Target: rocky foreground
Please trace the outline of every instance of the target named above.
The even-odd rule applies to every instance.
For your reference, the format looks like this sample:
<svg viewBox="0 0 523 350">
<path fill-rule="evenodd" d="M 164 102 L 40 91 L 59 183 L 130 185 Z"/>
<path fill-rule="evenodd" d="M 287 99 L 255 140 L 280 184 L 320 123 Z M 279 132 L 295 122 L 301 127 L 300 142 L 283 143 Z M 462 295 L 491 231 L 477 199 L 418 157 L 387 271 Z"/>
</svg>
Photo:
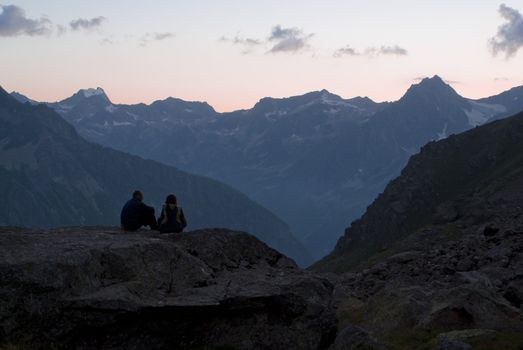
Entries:
<svg viewBox="0 0 523 350">
<path fill-rule="evenodd" d="M 46 231 L 0 227 L 0 349 L 320 349 L 339 350 L 362 349 L 427 349 L 431 350 L 504 349 L 523 349 L 523 216 L 518 210 L 498 205 L 495 210 L 506 215 L 493 217 L 486 226 L 458 220 L 428 227 L 369 261 L 358 270 L 342 274 L 316 273 L 300 270 L 294 262 L 248 234 L 219 229 L 192 232 L 188 234 L 128 233 L 109 227 L 77 227 Z"/>
<path fill-rule="evenodd" d="M 311 268 L 317 271 L 333 271 L 341 273 L 335 282 L 335 297 L 341 329 L 347 324 L 348 331 L 339 333 L 336 343 L 350 335 L 357 335 L 373 347 L 385 345 L 392 349 L 504 349 L 523 350 L 523 112 L 516 116 L 488 124 L 438 142 L 432 142 L 423 147 L 420 153 L 412 157 L 400 177 L 392 181 L 361 218 L 352 223 L 331 254 Z"/>
<path fill-rule="evenodd" d="M 189 234 L 124 233 L 115 228 L 101 227 L 78 227 L 48 231 L 8 228 L 0 228 L 0 348 L 57 349 L 195 349 L 231 348 L 236 349 L 323 349 L 332 345 L 336 332 L 336 319 L 332 301 L 333 286 L 328 280 L 297 268 L 294 262 L 248 234 L 216 229 L 193 232 Z"/>
<path fill-rule="evenodd" d="M 475 225 L 466 228 L 459 220 L 452 225 L 429 227 L 364 266 L 357 272 L 343 274 L 337 278 L 335 293 L 340 329 L 347 327 L 352 335 L 349 341 L 354 341 L 354 334 L 358 334 L 362 342 L 373 349 L 389 349 L 411 349 L 452 350 L 489 349 L 518 350 L 523 349 L 523 225 L 515 226 L 511 223 L 494 220 L 491 225 Z M 350 348 L 345 340 L 338 349 Z M 341 332 L 336 342 L 342 342 L 343 337 Z"/>
</svg>

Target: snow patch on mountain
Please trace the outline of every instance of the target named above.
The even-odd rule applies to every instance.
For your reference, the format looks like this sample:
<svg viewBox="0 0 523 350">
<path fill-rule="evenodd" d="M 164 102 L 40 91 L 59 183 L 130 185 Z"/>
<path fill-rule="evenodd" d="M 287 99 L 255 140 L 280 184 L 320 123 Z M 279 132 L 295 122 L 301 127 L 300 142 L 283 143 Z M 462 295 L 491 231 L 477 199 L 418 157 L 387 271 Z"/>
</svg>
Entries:
<svg viewBox="0 0 523 350">
<path fill-rule="evenodd" d="M 411 147 L 410 148 L 408 147 L 401 146 L 400 149 L 406 153 L 411 156 L 419 152 L 419 149 L 415 149 Z"/>
<path fill-rule="evenodd" d="M 111 104 L 111 105 L 106 106 L 105 109 L 107 111 L 110 113 L 114 113 L 114 112 L 119 109 L 115 106 Z"/>
<path fill-rule="evenodd" d="M 444 139 L 448 137 L 447 132 L 448 127 L 448 123 L 445 123 L 443 130 L 439 133 L 437 133 L 437 139 L 438 141 Z"/>
<path fill-rule="evenodd" d="M 305 139 L 301 136 L 294 133 L 292 135 L 287 138 L 287 141 L 291 143 L 302 143 L 304 140 Z"/>
<path fill-rule="evenodd" d="M 464 110 L 465 114 L 466 114 L 469 121 L 469 125 L 473 127 L 478 126 L 483 124 L 489 119 L 489 115 L 486 114 L 478 110 Z"/>
<path fill-rule="evenodd" d="M 134 113 L 130 112 L 126 112 L 127 115 L 131 116 L 134 120 L 138 120 L 140 117 L 140 116 Z"/>
<path fill-rule="evenodd" d="M 469 126 L 475 127 L 481 125 L 485 123 L 492 118 L 497 114 L 506 112 L 508 110 L 505 106 L 497 104 L 491 104 L 476 102 L 478 101 L 468 100 L 472 108 L 470 110 L 464 109 L 465 114 L 466 114 L 469 121 Z"/>
<path fill-rule="evenodd" d="M 59 111 L 57 112 L 67 112 L 73 109 L 74 106 L 70 105 L 63 104 L 59 104 L 56 109 Z"/>
<path fill-rule="evenodd" d="M 264 114 L 265 117 L 271 119 L 270 117 L 277 116 L 275 117 L 280 117 L 286 115 L 287 113 L 287 111 L 283 110 L 278 110 L 276 111 L 268 112 Z"/>
<path fill-rule="evenodd" d="M 125 121 L 121 122 L 116 121 L 112 121 L 113 126 L 127 126 L 134 125 L 133 123 Z"/>
<path fill-rule="evenodd" d="M 362 109 L 357 106 L 340 99 L 334 99 L 332 95 L 326 94 L 322 94 L 320 99 L 321 103 L 326 104 L 330 106 L 339 106 L 352 108 L 357 109 Z"/>
<path fill-rule="evenodd" d="M 92 88 L 86 89 L 81 90 L 85 98 L 88 98 L 94 96 L 100 95 L 104 95 L 105 94 L 104 90 L 99 87 L 95 89 Z"/>
</svg>

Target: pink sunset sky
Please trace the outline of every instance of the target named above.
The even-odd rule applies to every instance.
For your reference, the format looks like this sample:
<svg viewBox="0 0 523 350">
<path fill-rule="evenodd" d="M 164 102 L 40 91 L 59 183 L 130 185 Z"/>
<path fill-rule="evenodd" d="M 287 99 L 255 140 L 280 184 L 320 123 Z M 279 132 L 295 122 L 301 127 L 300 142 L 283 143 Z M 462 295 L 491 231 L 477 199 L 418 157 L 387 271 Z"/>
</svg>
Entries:
<svg viewBox="0 0 523 350">
<path fill-rule="evenodd" d="M 38 101 L 56 101 L 69 96 L 81 88 L 102 87 L 114 103 L 148 103 L 171 96 L 189 100 L 206 101 L 220 112 L 252 107 L 262 96 L 282 97 L 325 89 L 344 97 L 367 96 L 377 101 L 396 100 L 420 77 L 440 75 L 465 97 L 476 98 L 495 94 L 523 83 L 523 37 L 523 0 L 506 2 L 485 0 L 395 1 L 306 0 L 254 1 L 227 0 L 175 1 L 109 1 L 22 0 L 1 3 L 0 12 L 0 84 L 9 91 L 18 91 Z"/>
</svg>

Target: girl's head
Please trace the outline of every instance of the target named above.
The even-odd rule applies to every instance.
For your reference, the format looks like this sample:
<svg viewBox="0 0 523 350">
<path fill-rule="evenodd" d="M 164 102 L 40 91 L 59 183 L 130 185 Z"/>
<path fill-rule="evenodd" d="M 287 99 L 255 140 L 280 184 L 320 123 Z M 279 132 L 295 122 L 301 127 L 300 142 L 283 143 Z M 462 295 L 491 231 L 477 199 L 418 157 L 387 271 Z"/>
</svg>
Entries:
<svg viewBox="0 0 523 350">
<path fill-rule="evenodd" d="M 168 204 L 172 204 L 176 205 L 177 203 L 177 199 L 175 195 L 173 194 L 169 194 L 166 198 L 166 199 L 165 203 Z"/>
</svg>

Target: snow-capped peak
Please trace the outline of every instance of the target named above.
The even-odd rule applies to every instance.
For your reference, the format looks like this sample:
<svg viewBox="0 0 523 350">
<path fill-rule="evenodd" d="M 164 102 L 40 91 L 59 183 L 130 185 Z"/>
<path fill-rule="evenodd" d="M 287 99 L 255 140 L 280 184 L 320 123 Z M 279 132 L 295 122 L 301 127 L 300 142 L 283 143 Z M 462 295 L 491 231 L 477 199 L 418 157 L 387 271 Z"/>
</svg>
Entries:
<svg viewBox="0 0 523 350">
<path fill-rule="evenodd" d="M 86 99 L 87 98 L 94 96 L 101 95 L 105 95 L 105 93 L 103 89 L 99 87 L 95 88 L 97 89 L 92 88 L 86 89 L 81 90 L 81 91 Z"/>
</svg>

